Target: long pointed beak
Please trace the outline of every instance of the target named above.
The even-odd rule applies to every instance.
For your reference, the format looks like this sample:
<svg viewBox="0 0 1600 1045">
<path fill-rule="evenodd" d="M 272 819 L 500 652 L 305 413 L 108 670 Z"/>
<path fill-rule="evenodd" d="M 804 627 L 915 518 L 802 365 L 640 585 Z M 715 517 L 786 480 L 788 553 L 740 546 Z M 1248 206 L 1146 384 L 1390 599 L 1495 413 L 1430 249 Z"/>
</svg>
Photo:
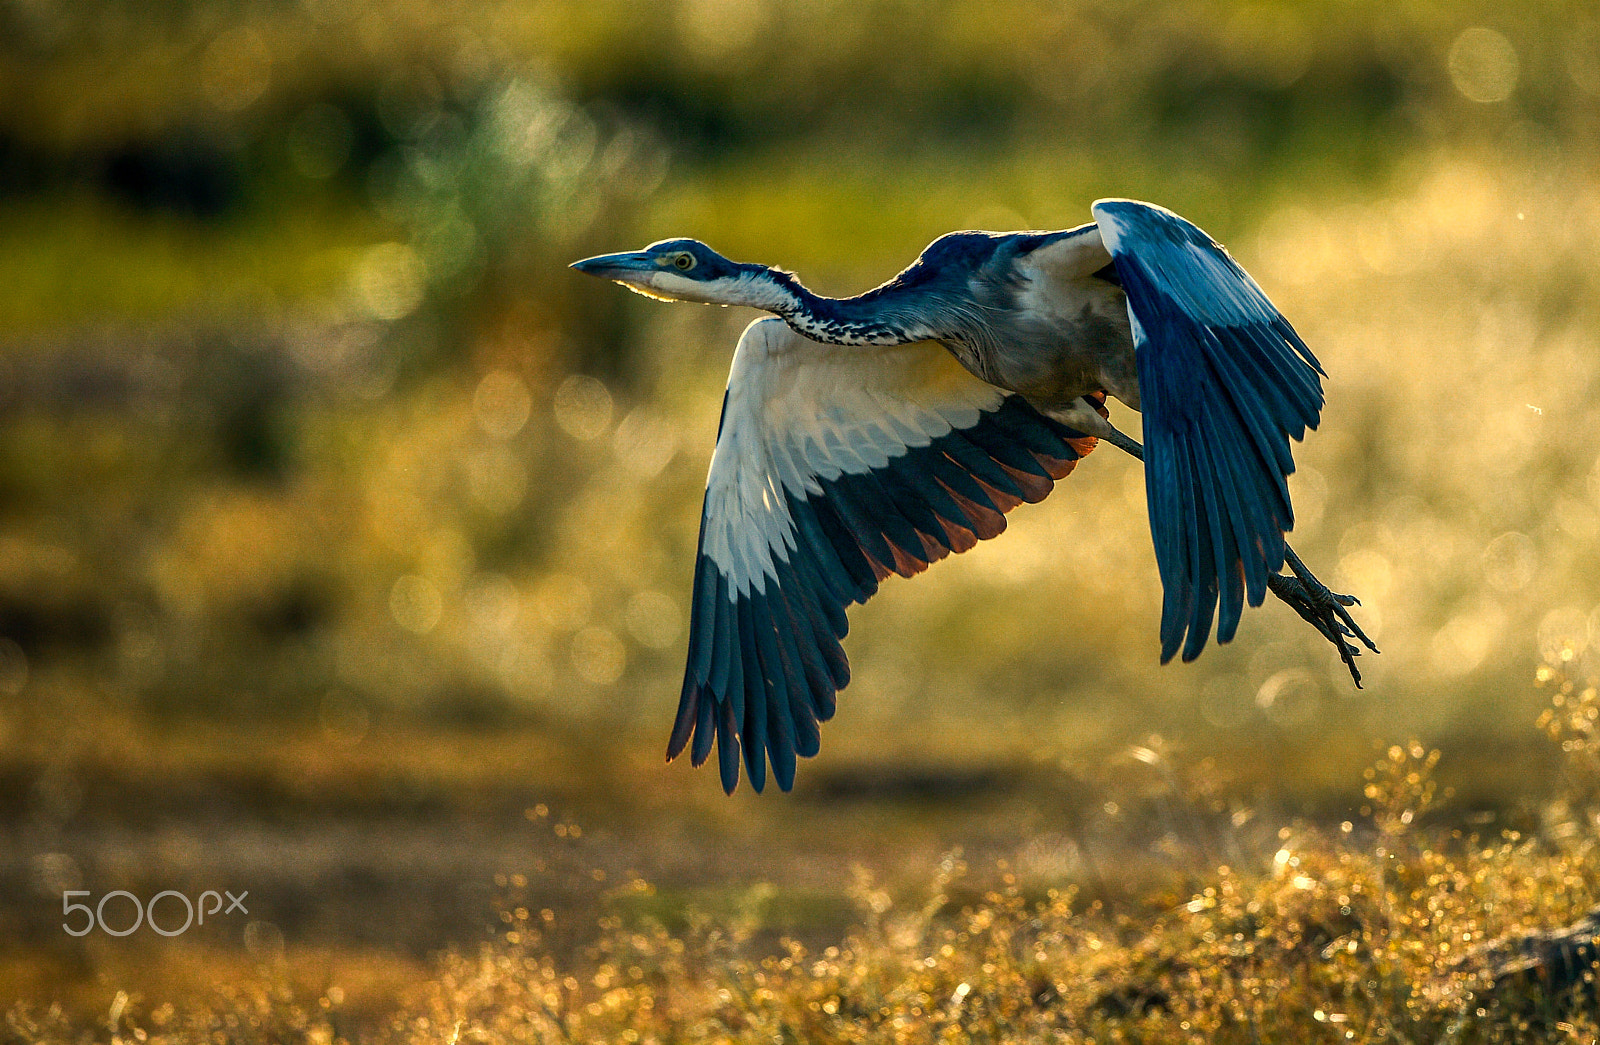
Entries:
<svg viewBox="0 0 1600 1045">
<path fill-rule="evenodd" d="M 647 252 L 623 252 L 592 257 L 572 263 L 569 268 L 600 278 L 625 281 L 638 279 L 641 275 L 658 271 L 655 257 Z"/>
</svg>

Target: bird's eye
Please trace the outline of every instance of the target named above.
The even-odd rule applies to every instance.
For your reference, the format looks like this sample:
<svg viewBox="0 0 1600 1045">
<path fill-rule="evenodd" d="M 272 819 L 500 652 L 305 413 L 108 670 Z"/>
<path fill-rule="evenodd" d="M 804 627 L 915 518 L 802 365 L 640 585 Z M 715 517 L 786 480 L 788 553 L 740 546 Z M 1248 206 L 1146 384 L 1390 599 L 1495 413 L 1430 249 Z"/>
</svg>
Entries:
<svg viewBox="0 0 1600 1045">
<path fill-rule="evenodd" d="M 673 259 L 672 263 L 676 268 L 686 271 L 693 268 L 697 261 L 691 253 L 684 252 L 676 255 Z"/>
</svg>

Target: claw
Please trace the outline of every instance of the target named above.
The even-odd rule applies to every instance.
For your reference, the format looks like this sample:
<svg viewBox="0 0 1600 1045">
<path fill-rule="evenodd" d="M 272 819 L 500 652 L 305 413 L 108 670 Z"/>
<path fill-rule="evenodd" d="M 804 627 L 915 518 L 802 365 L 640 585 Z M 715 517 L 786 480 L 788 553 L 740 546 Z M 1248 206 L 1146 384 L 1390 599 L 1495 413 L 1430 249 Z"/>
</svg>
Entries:
<svg viewBox="0 0 1600 1045">
<path fill-rule="evenodd" d="M 1361 605 L 1356 597 L 1333 592 L 1318 580 L 1291 549 L 1285 546 L 1285 560 L 1295 576 L 1275 575 L 1267 579 L 1270 590 L 1293 609 L 1336 647 L 1357 688 L 1361 688 L 1361 676 L 1353 659 L 1362 653 L 1345 638 L 1357 639 L 1372 653 L 1381 652 L 1347 611 L 1347 607 Z"/>
<path fill-rule="evenodd" d="M 1289 546 L 1284 544 L 1285 560 L 1295 576 L 1278 574 L 1268 577 L 1268 588 L 1279 598 L 1286 603 L 1336 647 L 1357 688 L 1361 688 L 1361 675 L 1353 660 L 1362 652 L 1344 639 L 1348 637 L 1359 640 L 1372 653 L 1381 652 L 1347 611 L 1347 607 L 1362 605 L 1355 596 L 1332 592 L 1315 577 Z M 1109 426 L 1110 432 L 1103 437 L 1139 460 L 1145 460 L 1143 445 Z M 1083 396 L 1085 402 L 1105 419 L 1104 397 Z"/>
</svg>

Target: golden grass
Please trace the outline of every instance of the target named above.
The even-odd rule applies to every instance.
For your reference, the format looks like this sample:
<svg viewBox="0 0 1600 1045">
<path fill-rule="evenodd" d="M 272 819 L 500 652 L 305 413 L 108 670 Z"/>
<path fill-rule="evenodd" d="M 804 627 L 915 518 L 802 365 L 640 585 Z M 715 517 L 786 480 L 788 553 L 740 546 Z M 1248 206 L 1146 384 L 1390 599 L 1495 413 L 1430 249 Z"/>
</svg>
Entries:
<svg viewBox="0 0 1600 1045">
<path fill-rule="evenodd" d="M 1356 1042 L 1593 1040 L 1594 1010 L 1544 988 L 1536 975 L 1495 985 L 1498 956 L 1528 928 L 1567 926 L 1600 901 L 1600 867 L 1594 859 L 1597 731 L 1594 688 L 1549 665 L 1539 675 L 1553 699 L 1540 724 L 1560 746 L 1570 787 L 1533 836 L 1509 830 L 1483 838 L 1437 825 L 1439 751 L 1414 743 L 1392 746 L 1366 773 L 1360 819 L 1326 831 L 1295 821 L 1279 829 L 1277 851 L 1169 881 L 1133 901 L 1081 900 L 1077 889 L 1022 873 L 1014 858 L 974 868 L 956 850 L 940 860 L 923 887 L 898 896 L 858 868 L 849 894 L 857 912 L 851 929 L 836 938 L 803 940 L 780 934 L 765 910 L 772 893 L 755 887 L 718 918 L 680 911 L 665 925 L 652 886 L 634 877 L 611 889 L 582 949 L 553 944 L 560 922 L 594 915 L 539 907 L 537 881 L 519 874 L 499 876 L 501 930 L 478 948 L 448 952 L 427 969 L 356 955 L 264 954 L 252 973 L 223 957 L 211 981 L 229 983 L 208 1000 L 150 1005 L 119 990 L 104 1017 L 91 1021 L 24 1003 L 7 1014 L 8 1040 L 45 1042 L 92 1039 L 182 1044 L 223 1041 L 552 1042 Z"/>
</svg>

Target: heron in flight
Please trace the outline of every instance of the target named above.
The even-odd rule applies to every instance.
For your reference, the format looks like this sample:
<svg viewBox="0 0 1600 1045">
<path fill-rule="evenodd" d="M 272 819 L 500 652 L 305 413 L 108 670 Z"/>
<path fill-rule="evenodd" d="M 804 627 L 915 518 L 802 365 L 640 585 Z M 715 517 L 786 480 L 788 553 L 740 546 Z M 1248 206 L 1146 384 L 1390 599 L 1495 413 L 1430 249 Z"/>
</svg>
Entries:
<svg viewBox="0 0 1600 1045">
<path fill-rule="evenodd" d="M 1286 478 L 1295 470 L 1288 441 L 1317 426 L 1323 401 L 1320 363 L 1251 277 L 1201 229 L 1163 207 L 1110 198 L 1093 204 L 1094 223 L 1056 232 L 955 232 L 936 239 L 909 268 L 877 288 L 850 299 L 819 297 L 782 269 L 730 261 L 694 239 L 667 239 L 640 251 L 590 257 L 571 266 L 654 298 L 752 307 L 775 314 L 748 326 L 735 349 L 705 496 L 693 589 L 687 670 L 667 758 L 689 746 L 696 767 L 717 748 L 722 785 L 731 794 L 743 762 L 755 791 L 763 789 L 768 761 L 782 790 L 792 787 L 796 756 L 811 757 L 850 673 L 842 647 L 848 605 L 868 599 L 891 572 L 907 577 L 1002 531 L 1011 508 L 1043 499 L 1102 438 L 1145 461 L 1149 517 L 1162 589 L 1161 660 L 1197 658 L 1215 625 L 1219 643 L 1234 637 L 1244 605 L 1259 606 L 1270 589 L 1334 644 L 1359 687 L 1352 638 L 1377 651 L 1346 610 L 1358 600 L 1332 592 L 1312 575 L 1284 541 L 1294 522 Z M 1144 446 L 1110 425 L 1107 395 L 1143 413 Z"/>
</svg>

